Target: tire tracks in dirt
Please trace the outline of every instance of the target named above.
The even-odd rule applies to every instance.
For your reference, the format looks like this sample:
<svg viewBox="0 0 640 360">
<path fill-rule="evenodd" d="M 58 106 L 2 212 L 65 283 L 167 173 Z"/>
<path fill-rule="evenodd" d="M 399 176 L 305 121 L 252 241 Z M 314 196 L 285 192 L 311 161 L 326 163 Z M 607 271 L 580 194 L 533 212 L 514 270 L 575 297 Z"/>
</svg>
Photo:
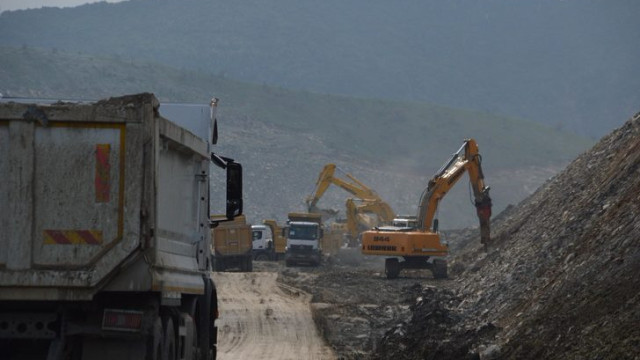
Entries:
<svg viewBox="0 0 640 360">
<path fill-rule="evenodd" d="M 217 272 L 212 275 L 217 288 L 219 303 L 220 317 L 217 321 L 218 331 L 218 360 L 252 359 L 287 360 L 309 359 L 314 360 L 332 360 L 336 358 L 334 352 L 319 335 L 311 314 L 310 295 L 302 291 L 277 283 L 277 273 L 269 272 L 236 273 L 232 272 Z"/>
</svg>

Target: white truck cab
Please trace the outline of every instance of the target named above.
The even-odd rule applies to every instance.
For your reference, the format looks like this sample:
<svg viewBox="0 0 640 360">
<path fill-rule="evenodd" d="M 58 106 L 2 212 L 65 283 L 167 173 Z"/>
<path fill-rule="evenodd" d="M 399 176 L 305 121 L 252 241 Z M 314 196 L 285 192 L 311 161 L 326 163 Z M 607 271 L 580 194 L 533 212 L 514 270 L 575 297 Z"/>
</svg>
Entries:
<svg viewBox="0 0 640 360">
<path fill-rule="evenodd" d="M 253 251 L 254 259 L 259 261 L 270 260 L 273 256 L 275 252 L 274 244 L 273 239 L 273 235 L 270 228 L 265 225 L 252 225 L 252 237 Z"/>
<path fill-rule="evenodd" d="M 285 257 L 286 267 L 301 262 L 309 263 L 312 265 L 317 266 L 321 263 L 321 254 L 320 239 L 323 235 L 323 231 L 319 223 L 307 221 L 290 221 L 286 230 L 286 248 Z"/>
</svg>

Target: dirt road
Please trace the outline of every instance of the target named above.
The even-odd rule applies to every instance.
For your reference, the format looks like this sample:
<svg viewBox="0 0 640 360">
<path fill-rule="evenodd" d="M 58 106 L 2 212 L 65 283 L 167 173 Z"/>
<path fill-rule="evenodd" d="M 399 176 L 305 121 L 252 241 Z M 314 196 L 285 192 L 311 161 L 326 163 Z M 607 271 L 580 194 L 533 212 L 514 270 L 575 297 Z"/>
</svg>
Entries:
<svg viewBox="0 0 640 360">
<path fill-rule="evenodd" d="M 220 316 L 218 323 L 218 360 L 245 359 L 292 359 L 310 359 L 323 360 L 336 358 L 331 348 L 327 346 L 318 333 L 311 314 L 309 295 L 276 282 L 278 274 L 274 272 L 264 272 L 242 273 L 225 272 L 212 274 L 218 290 Z"/>
</svg>

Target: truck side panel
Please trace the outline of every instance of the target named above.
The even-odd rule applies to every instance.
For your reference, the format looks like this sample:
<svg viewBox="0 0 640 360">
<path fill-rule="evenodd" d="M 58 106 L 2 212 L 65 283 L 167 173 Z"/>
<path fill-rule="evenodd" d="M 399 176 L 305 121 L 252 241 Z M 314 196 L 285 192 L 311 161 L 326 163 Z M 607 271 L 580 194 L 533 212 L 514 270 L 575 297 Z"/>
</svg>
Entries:
<svg viewBox="0 0 640 360">
<path fill-rule="evenodd" d="M 207 209 L 207 190 L 208 162 L 203 160 L 201 156 L 174 146 L 169 140 L 163 138 L 158 157 L 157 198 L 158 204 L 156 238 L 156 264 L 159 268 L 168 269 L 187 269 L 193 271 L 204 268 L 204 257 L 197 257 L 209 242 L 205 237 L 209 232 Z M 174 276 L 168 278 L 159 273 L 154 288 L 159 290 L 193 292 L 201 281 L 194 279 L 195 283 L 180 281 Z"/>
<path fill-rule="evenodd" d="M 10 214 L 9 201 L 10 189 L 9 184 L 14 179 L 7 179 L 7 181 L 0 181 L 0 229 L 9 230 L 9 212 Z M 10 145 L 9 140 L 9 121 L 0 121 L 0 154 L 8 154 Z M 9 158 L 5 155 L 0 155 L 0 174 L 7 176 L 6 174 L 11 174 L 9 171 Z M 9 249 L 9 239 L 8 234 L 4 235 L 0 233 L 0 249 Z M 0 266 L 7 263 L 9 251 L 0 251 Z"/>
</svg>

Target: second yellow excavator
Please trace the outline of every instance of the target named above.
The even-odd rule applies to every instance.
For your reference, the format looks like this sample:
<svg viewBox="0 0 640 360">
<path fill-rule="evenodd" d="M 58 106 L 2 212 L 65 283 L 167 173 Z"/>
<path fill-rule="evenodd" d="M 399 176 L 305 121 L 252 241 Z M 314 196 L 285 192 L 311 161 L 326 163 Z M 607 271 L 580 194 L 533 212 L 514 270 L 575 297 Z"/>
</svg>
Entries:
<svg viewBox="0 0 640 360">
<path fill-rule="evenodd" d="M 306 201 L 309 213 L 326 213 L 334 215 L 331 211 L 317 208 L 317 203 L 331 184 L 338 186 L 356 197 L 357 199 L 350 198 L 346 200 L 347 233 L 349 240 L 349 244 L 353 244 L 357 242 L 360 232 L 371 227 L 385 223 L 391 223 L 394 217 L 394 213 L 389 204 L 382 200 L 380 196 L 373 190 L 350 174 L 344 173 L 348 180 L 344 180 L 335 176 L 336 165 L 330 163 L 325 166 L 319 175 L 314 194 L 308 197 Z M 373 213 L 374 217 L 368 215 Z"/>
<path fill-rule="evenodd" d="M 385 271 L 387 278 L 397 278 L 402 269 L 430 269 L 436 278 L 447 278 L 447 264 L 448 246 L 441 241 L 438 231 L 437 219 L 434 219 L 439 202 L 457 182 L 464 172 L 468 172 L 474 195 L 477 214 L 480 223 L 481 241 L 486 246 L 490 240 L 490 222 L 492 202 L 489 193 L 489 187 L 485 186 L 481 165 L 481 157 L 479 153 L 477 143 L 472 139 L 466 139 L 461 147 L 453 156 L 432 178 L 422 195 L 415 227 L 402 227 L 396 226 L 378 227 L 362 233 L 362 253 L 366 255 L 376 255 L 391 256 L 385 260 Z M 403 257 L 403 261 L 398 260 Z"/>
</svg>

